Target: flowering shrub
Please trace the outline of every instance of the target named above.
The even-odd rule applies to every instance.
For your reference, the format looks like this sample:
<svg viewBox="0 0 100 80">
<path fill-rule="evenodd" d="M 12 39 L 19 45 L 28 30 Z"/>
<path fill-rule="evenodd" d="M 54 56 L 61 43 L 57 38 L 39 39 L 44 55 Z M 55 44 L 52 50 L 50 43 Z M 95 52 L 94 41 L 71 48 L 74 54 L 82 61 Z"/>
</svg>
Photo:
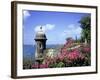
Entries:
<svg viewBox="0 0 100 80">
<path fill-rule="evenodd" d="M 71 39 L 71 42 L 69 38 L 68 41 L 65 43 L 65 45 L 61 48 L 60 52 L 55 57 L 45 56 L 44 59 L 42 63 L 39 63 L 39 64 L 34 64 L 32 65 L 32 68 L 56 68 L 57 67 L 89 66 L 91 64 L 91 59 L 90 59 L 90 51 L 91 50 L 89 45 L 80 44 L 82 46 L 74 47 L 75 46 L 79 45 L 79 44 L 75 44 L 74 41 Z M 72 48 L 72 49 L 68 49 L 70 46 L 75 45 L 73 47 L 75 48 Z"/>
<path fill-rule="evenodd" d="M 71 60 L 74 60 L 80 57 L 80 54 L 78 50 L 76 49 L 74 50 L 68 54 L 67 58 Z"/>
<path fill-rule="evenodd" d="M 39 68 L 39 64 L 34 64 L 33 63 L 32 68 Z"/>
<path fill-rule="evenodd" d="M 90 47 L 84 47 L 83 49 L 82 47 L 82 52 L 85 53 L 90 53 L 90 49 L 91 51 Z"/>
<path fill-rule="evenodd" d="M 42 64 L 41 63 L 40 68 L 48 68 L 48 64 Z"/>
</svg>

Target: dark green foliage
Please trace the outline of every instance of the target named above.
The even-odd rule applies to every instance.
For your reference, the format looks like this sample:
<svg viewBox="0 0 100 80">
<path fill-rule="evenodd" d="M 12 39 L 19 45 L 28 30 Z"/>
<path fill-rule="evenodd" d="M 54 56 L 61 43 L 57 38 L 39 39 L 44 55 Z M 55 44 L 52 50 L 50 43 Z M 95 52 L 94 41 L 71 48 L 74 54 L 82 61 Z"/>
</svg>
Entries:
<svg viewBox="0 0 100 80">
<path fill-rule="evenodd" d="M 79 20 L 80 26 L 82 29 L 81 37 L 82 41 L 84 41 L 90 43 L 91 35 L 91 20 L 90 16 L 86 16 L 82 17 L 80 21 Z"/>
</svg>

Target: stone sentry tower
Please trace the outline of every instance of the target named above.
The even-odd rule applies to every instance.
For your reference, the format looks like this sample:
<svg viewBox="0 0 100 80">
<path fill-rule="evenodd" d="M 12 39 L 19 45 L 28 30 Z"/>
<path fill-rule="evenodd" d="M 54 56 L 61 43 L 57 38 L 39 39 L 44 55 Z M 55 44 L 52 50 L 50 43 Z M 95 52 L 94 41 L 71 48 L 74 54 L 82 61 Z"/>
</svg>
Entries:
<svg viewBox="0 0 100 80">
<path fill-rule="evenodd" d="M 35 39 L 34 39 L 36 43 L 36 49 L 35 56 L 35 60 L 40 60 L 42 57 L 43 59 L 44 51 L 46 48 L 46 41 L 47 39 L 45 34 L 43 30 L 42 31 L 42 27 L 40 27 L 40 29 L 36 34 Z"/>
</svg>

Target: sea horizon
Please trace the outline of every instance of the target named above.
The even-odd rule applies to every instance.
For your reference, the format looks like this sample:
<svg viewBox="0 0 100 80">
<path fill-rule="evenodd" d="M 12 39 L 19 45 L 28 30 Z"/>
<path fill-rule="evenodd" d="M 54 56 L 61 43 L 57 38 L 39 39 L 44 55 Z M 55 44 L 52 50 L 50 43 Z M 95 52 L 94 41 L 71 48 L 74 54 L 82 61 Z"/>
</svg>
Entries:
<svg viewBox="0 0 100 80">
<path fill-rule="evenodd" d="M 36 45 L 26 44 L 24 44 L 23 47 L 23 56 L 24 58 L 28 58 L 35 57 L 35 55 Z M 59 45 L 60 46 L 64 44 L 48 44 L 47 43 L 46 48 L 57 48 L 58 46 Z"/>
</svg>

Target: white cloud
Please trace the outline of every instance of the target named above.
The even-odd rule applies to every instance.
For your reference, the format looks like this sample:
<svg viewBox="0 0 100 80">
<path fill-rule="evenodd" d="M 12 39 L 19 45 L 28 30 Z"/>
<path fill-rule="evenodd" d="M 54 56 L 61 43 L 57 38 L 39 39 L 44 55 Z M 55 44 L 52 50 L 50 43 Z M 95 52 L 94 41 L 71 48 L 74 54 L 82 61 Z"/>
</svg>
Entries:
<svg viewBox="0 0 100 80">
<path fill-rule="evenodd" d="M 79 25 L 69 24 L 71 25 L 69 25 L 65 28 L 67 29 L 63 31 L 62 36 L 71 37 L 79 36 L 80 35 L 82 30 Z"/>
<path fill-rule="evenodd" d="M 77 29 L 75 28 L 79 26 L 77 25 L 71 24 L 67 26 L 68 27 L 66 28 L 71 30 L 72 29 Z"/>
<path fill-rule="evenodd" d="M 55 25 L 50 24 L 46 24 L 45 27 L 47 30 L 51 30 L 54 29 Z"/>
<path fill-rule="evenodd" d="M 30 11 L 25 10 L 24 12 L 23 10 L 24 19 L 25 19 L 30 16 L 32 15 L 28 12 Z"/>
<path fill-rule="evenodd" d="M 44 32 L 48 30 L 52 30 L 56 27 L 55 26 L 54 24 L 48 24 L 44 25 L 39 25 L 34 28 L 35 32 L 40 31 L 40 27 L 42 27 L 42 29 Z"/>
</svg>

